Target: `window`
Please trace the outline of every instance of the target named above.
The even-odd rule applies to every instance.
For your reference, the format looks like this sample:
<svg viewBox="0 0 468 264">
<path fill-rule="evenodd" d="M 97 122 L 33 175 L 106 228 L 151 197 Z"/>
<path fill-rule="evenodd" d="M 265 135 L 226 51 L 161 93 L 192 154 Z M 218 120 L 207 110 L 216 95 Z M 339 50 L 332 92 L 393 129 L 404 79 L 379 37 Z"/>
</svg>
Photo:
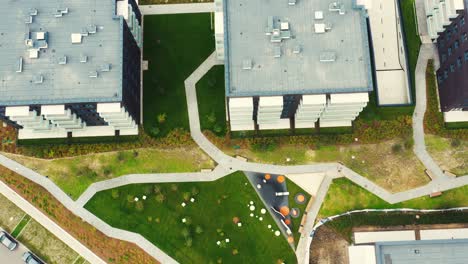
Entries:
<svg viewBox="0 0 468 264">
<path fill-rule="evenodd" d="M 454 26 L 454 33 L 457 34 L 458 32 L 458 26 L 456 23 Z"/>
<path fill-rule="evenodd" d="M 444 63 L 446 61 L 447 57 L 445 53 L 443 53 L 441 57 L 442 62 Z"/>
<path fill-rule="evenodd" d="M 449 29 L 447 29 L 446 34 L 446 40 L 448 41 L 451 37 L 451 30 Z"/>
<path fill-rule="evenodd" d="M 464 54 L 464 58 L 466 63 L 468 60 L 468 51 L 465 51 Z"/>
<path fill-rule="evenodd" d="M 454 64 L 450 64 L 450 72 L 453 72 L 451 73 L 455 72 L 455 68 Z"/>
<path fill-rule="evenodd" d="M 467 41 L 468 39 L 468 35 L 466 32 L 462 34 L 462 42 Z"/>
<path fill-rule="evenodd" d="M 465 25 L 465 19 L 463 16 L 460 20 L 460 25 L 463 26 Z"/>
<path fill-rule="evenodd" d="M 454 43 L 454 49 L 458 49 L 459 45 L 459 41 L 457 39 Z"/>
<path fill-rule="evenodd" d="M 448 49 L 448 56 L 451 56 L 452 54 L 452 49 L 450 46 Z"/>
<path fill-rule="evenodd" d="M 448 71 L 446 70 L 444 70 L 444 79 L 447 79 L 448 77 Z"/>
<path fill-rule="evenodd" d="M 442 75 L 438 75 L 438 80 L 439 84 L 442 84 L 444 79 Z"/>
<path fill-rule="evenodd" d="M 458 57 L 457 60 L 457 64 L 458 68 L 461 68 L 462 66 L 462 61 L 461 57 Z"/>
</svg>

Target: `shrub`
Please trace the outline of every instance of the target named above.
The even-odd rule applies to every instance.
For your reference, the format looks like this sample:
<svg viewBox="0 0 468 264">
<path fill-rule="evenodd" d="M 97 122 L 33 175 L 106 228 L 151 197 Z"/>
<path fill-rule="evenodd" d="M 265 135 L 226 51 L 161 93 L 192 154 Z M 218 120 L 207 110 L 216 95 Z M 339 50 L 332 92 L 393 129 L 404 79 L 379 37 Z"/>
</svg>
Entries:
<svg viewBox="0 0 468 264">
<path fill-rule="evenodd" d="M 199 192 L 198 188 L 194 186 L 193 188 L 192 186 L 191 193 L 193 196 L 200 194 L 199 193 Z"/>
<path fill-rule="evenodd" d="M 190 232 L 188 228 L 186 227 L 184 227 L 181 231 L 182 236 L 185 238 L 189 237 L 190 236 Z"/>
<path fill-rule="evenodd" d="M 161 193 L 162 189 L 160 185 L 154 185 L 153 190 L 154 188 L 154 193 L 158 194 Z"/>
<path fill-rule="evenodd" d="M 112 198 L 114 199 L 118 199 L 120 195 L 119 190 L 117 189 L 112 189 L 111 194 Z"/>
<path fill-rule="evenodd" d="M 161 113 L 163 114 L 159 114 L 157 117 L 158 123 L 160 124 L 165 123 L 167 119 L 167 114 L 165 113 Z"/>
<path fill-rule="evenodd" d="M 183 195 L 183 200 L 188 201 L 190 199 L 191 195 L 191 193 L 189 192 L 184 192 Z"/>
<path fill-rule="evenodd" d="M 125 153 L 122 151 L 120 151 L 118 152 L 116 157 L 119 162 L 124 162 L 126 160 Z"/>
<path fill-rule="evenodd" d="M 403 148 L 402 149 L 402 145 L 397 143 L 397 144 L 392 145 L 391 150 L 392 148 L 392 151 L 394 154 L 399 153 L 401 153 Z"/>
<path fill-rule="evenodd" d="M 208 122 L 212 124 L 216 123 L 217 119 L 216 118 L 215 112 L 211 112 L 210 114 L 206 116 Z"/>
<path fill-rule="evenodd" d="M 187 237 L 185 241 L 185 246 L 188 247 L 192 247 L 193 243 L 193 239 L 191 237 Z"/>
<path fill-rule="evenodd" d="M 173 192 L 177 192 L 178 191 L 178 187 L 177 184 L 171 184 L 171 187 L 170 187 Z"/>
<path fill-rule="evenodd" d="M 155 137 L 157 137 L 160 133 L 160 129 L 158 127 L 154 127 L 150 130 L 150 134 Z"/>
<path fill-rule="evenodd" d="M 138 212 L 142 212 L 144 209 L 144 203 L 141 201 L 137 201 L 135 205 L 135 207 Z"/>
<path fill-rule="evenodd" d="M 453 139 L 452 138 L 451 145 L 452 147 L 456 148 L 460 146 L 461 144 L 461 140 L 457 138 Z"/>
<path fill-rule="evenodd" d="M 159 203 L 163 203 L 164 202 L 166 198 L 165 198 L 164 194 L 160 193 L 155 196 L 155 200 Z"/>
<path fill-rule="evenodd" d="M 411 137 L 407 138 L 406 138 L 404 142 L 404 147 L 408 150 L 412 149 L 414 145 L 414 139 Z"/>
<path fill-rule="evenodd" d="M 204 231 L 201 226 L 196 226 L 195 231 L 196 234 L 202 234 Z"/>
</svg>

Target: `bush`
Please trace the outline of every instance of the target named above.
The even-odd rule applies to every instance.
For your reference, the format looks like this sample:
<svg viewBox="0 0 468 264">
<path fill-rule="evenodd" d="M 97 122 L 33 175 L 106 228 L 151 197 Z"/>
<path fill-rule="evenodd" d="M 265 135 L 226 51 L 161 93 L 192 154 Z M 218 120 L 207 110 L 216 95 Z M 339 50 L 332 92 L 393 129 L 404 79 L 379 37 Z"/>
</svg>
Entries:
<svg viewBox="0 0 468 264">
<path fill-rule="evenodd" d="M 405 149 L 410 150 L 413 148 L 414 144 L 414 140 L 411 136 L 410 138 L 405 139 L 404 144 Z"/>
<path fill-rule="evenodd" d="M 159 203 L 163 203 L 165 201 L 166 197 L 165 198 L 164 194 L 160 193 L 155 196 L 155 200 Z"/>
<path fill-rule="evenodd" d="M 184 227 L 181 231 L 182 236 L 185 238 L 189 237 L 190 236 L 190 232 L 188 228 L 186 227 Z"/>
<path fill-rule="evenodd" d="M 204 232 L 201 226 L 196 226 L 195 231 L 196 234 L 202 234 Z"/>
<path fill-rule="evenodd" d="M 158 123 L 161 124 L 165 123 L 167 119 L 167 114 L 165 113 L 161 113 L 163 114 L 159 114 L 157 117 Z"/>
<path fill-rule="evenodd" d="M 188 247 L 192 247 L 193 243 L 193 239 L 191 237 L 187 237 L 185 241 L 185 246 Z"/>
<path fill-rule="evenodd" d="M 160 185 L 154 185 L 153 190 L 154 188 L 154 193 L 157 194 L 161 193 L 162 191 L 162 189 Z"/>
<path fill-rule="evenodd" d="M 184 192 L 183 195 L 183 200 L 188 201 L 191 197 L 191 193 L 189 192 Z"/>
<path fill-rule="evenodd" d="M 393 153 L 395 154 L 397 153 L 401 153 L 403 148 L 402 145 L 397 143 L 397 144 L 392 145 L 392 149 L 391 147 Z"/>
<path fill-rule="evenodd" d="M 153 127 L 150 131 L 151 136 L 157 137 L 157 135 L 158 137 L 160 133 L 160 129 L 157 127 Z"/>
<path fill-rule="evenodd" d="M 119 190 L 117 189 L 112 189 L 111 194 L 112 198 L 114 199 L 118 199 L 120 195 Z"/>
<path fill-rule="evenodd" d="M 145 211 L 144 210 L 144 205 L 143 201 L 137 201 L 135 205 L 135 209 L 139 212 Z"/>
<path fill-rule="evenodd" d="M 452 138 L 451 145 L 452 147 L 456 148 L 460 146 L 461 144 L 461 140 L 457 138 L 453 139 Z"/>
<path fill-rule="evenodd" d="M 278 142 L 279 141 L 278 138 L 256 137 L 256 138 L 249 139 L 249 144 L 251 149 L 255 151 L 273 151 L 277 148 Z"/>
</svg>

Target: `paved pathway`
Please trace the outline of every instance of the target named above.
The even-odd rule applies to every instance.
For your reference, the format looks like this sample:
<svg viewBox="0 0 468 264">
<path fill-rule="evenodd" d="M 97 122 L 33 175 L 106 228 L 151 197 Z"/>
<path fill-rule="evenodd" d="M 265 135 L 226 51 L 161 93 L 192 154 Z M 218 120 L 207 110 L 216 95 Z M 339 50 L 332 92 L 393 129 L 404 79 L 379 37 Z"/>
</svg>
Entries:
<svg viewBox="0 0 468 264">
<path fill-rule="evenodd" d="M 140 10 L 143 15 L 151 15 L 172 14 L 195 13 L 210 13 L 215 12 L 215 6 L 213 2 L 209 3 L 200 3 L 178 4 L 172 4 L 150 5 L 140 5 Z"/>
<path fill-rule="evenodd" d="M 89 249 L 50 219 L 39 210 L 10 188 L 4 183 L 0 181 L 0 191 L 3 195 L 17 206 L 22 210 L 29 215 L 36 221 L 61 240 L 72 249 L 84 258 L 91 263 L 107 263 L 96 255 Z"/>
<path fill-rule="evenodd" d="M 185 84 L 191 135 L 196 143 L 214 160 L 219 164 L 212 172 L 206 173 L 134 174 L 92 184 L 76 202 L 71 199 L 49 179 L 5 157 L 0 154 L 0 164 L 37 183 L 42 186 L 74 213 L 108 236 L 137 244 L 149 254 L 164 263 L 175 263 L 177 262 L 139 234 L 111 227 L 107 224 L 83 208 L 96 192 L 134 183 L 182 182 L 203 181 L 212 181 L 218 179 L 238 170 L 247 171 L 276 173 L 280 174 L 321 172 L 326 174 L 313 205 L 307 216 L 306 226 L 298 244 L 296 253 L 299 263 L 308 263 L 311 239 L 309 235 L 313 228 L 314 222 L 327 191 L 333 179 L 339 177 L 345 177 L 390 203 L 395 203 L 430 194 L 435 191 L 444 191 L 468 184 L 468 176 L 451 179 L 445 176 L 437 165 L 426 151 L 424 139 L 423 120 L 426 104 L 425 70 L 428 59 L 433 58 L 434 48 L 431 44 L 424 44 L 421 49 L 416 70 L 416 106 L 413 118 L 413 124 L 415 145 L 414 152 L 424 165 L 435 176 L 435 180 L 424 186 L 403 192 L 392 194 L 364 177 L 338 163 L 324 163 L 311 165 L 293 166 L 282 166 L 244 162 L 227 155 L 220 150 L 205 137 L 201 131 L 200 125 L 196 91 L 196 83 L 214 66 L 223 63 L 217 60 L 214 52 L 186 79 Z M 157 6 L 142 6 L 141 10 L 143 14 L 213 12 L 215 6 L 211 3 L 208 4 L 188 4 Z M 5 189 L 0 189 L 2 193 L 9 192 Z M 50 221 L 46 216 L 41 216 L 44 218 Z M 82 256 L 84 254 L 77 250 Z"/>
</svg>

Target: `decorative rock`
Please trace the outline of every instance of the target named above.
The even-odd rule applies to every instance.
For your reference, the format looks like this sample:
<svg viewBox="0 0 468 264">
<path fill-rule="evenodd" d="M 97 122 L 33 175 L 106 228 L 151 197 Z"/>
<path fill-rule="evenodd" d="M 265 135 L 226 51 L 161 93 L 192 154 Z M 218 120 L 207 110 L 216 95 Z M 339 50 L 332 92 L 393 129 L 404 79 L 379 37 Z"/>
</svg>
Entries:
<svg viewBox="0 0 468 264">
<path fill-rule="evenodd" d="M 182 221 L 182 223 L 186 223 L 186 218 L 183 218 Z"/>
<path fill-rule="evenodd" d="M 288 158 L 287 157 L 286 162 L 290 162 L 291 160 L 292 159 Z"/>
<path fill-rule="evenodd" d="M 181 206 L 184 207 L 186 206 L 186 203 L 184 202 L 182 202 Z"/>
<path fill-rule="evenodd" d="M 136 197 L 134 199 L 135 202 L 139 201 L 139 199 L 140 198 Z"/>
<path fill-rule="evenodd" d="M 350 157 L 353 159 L 355 159 L 355 156 L 353 155 Z"/>
<path fill-rule="evenodd" d="M 225 240 L 226 243 L 229 243 L 230 241 L 229 237 L 228 239 L 227 237 Z"/>
<path fill-rule="evenodd" d="M 260 214 L 266 214 L 266 209 L 262 208 L 260 212 L 262 213 Z"/>
<path fill-rule="evenodd" d="M 237 227 L 241 227 L 242 225 L 242 223 L 240 221 L 237 225 L 239 226 Z"/>
<path fill-rule="evenodd" d="M 253 217 L 255 215 L 252 213 L 251 212 L 250 217 Z"/>
<path fill-rule="evenodd" d="M 252 205 L 255 203 L 252 201 L 249 202 L 251 206 Z"/>
<path fill-rule="evenodd" d="M 219 245 L 222 243 L 219 241 L 217 241 L 216 244 Z"/>
<path fill-rule="evenodd" d="M 358 140 L 358 138 L 353 139 L 355 140 L 356 143 Z"/>
<path fill-rule="evenodd" d="M 262 221 L 263 221 L 263 217 L 259 217 L 259 220 Z"/>
<path fill-rule="evenodd" d="M 249 207 L 250 211 L 254 211 L 255 210 L 255 206 L 252 205 Z"/>
<path fill-rule="evenodd" d="M 259 184 L 257 184 L 257 188 L 260 189 L 263 187 Z"/>
<path fill-rule="evenodd" d="M 275 236 L 280 236 L 280 231 L 275 231 L 274 235 L 275 233 Z"/>
<path fill-rule="evenodd" d="M 145 199 L 148 197 L 144 196 L 142 198 L 143 200 L 147 200 Z"/>
<path fill-rule="evenodd" d="M 256 218 L 258 218 L 258 215 L 255 215 Z"/>
<path fill-rule="evenodd" d="M 269 228 L 267 229 L 271 229 L 272 226 L 270 225 L 266 226 Z"/>
<path fill-rule="evenodd" d="M 263 183 L 266 183 L 267 182 L 264 178 L 263 181 Z"/>
<path fill-rule="evenodd" d="M 196 201 L 195 200 L 193 197 L 190 199 L 190 203 L 191 201 L 192 203 Z"/>
</svg>

